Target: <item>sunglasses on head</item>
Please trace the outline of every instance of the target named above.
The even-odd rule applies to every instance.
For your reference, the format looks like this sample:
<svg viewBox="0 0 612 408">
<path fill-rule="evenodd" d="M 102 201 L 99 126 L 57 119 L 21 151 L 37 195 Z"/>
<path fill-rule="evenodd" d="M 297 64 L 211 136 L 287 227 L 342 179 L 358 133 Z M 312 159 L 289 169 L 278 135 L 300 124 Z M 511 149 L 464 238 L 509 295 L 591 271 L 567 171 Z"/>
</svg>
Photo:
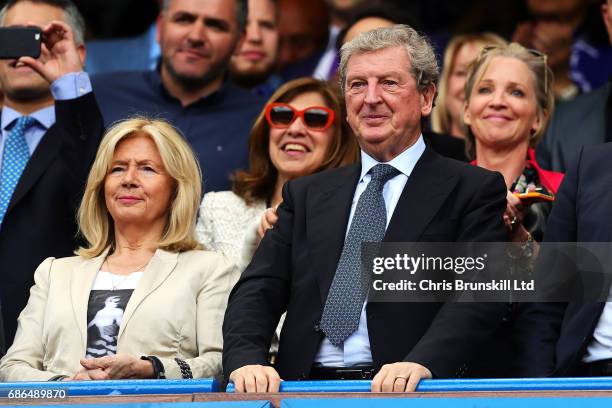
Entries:
<svg viewBox="0 0 612 408">
<path fill-rule="evenodd" d="M 542 59 L 544 67 L 544 88 L 546 95 L 548 92 L 548 65 L 547 67 L 548 59 L 547 54 L 546 54 L 535 49 L 525 48 L 528 53 L 537 58 Z M 494 50 L 500 49 L 503 47 L 496 45 L 487 45 L 482 48 L 481 52 L 481 56 L 483 56 Z"/>
<path fill-rule="evenodd" d="M 316 131 L 323 131 L 328 129 L 333 123 L 335 116 L 335 112 L 329 108 L 321 106 L 315 106 L 309 107 L 303 110 L 298 110 L 285 103 L 273 103 L 266 106 L 266 119 L 271 128 L 288 128 L 299 116 L 307 128 Z"/>
</svg>

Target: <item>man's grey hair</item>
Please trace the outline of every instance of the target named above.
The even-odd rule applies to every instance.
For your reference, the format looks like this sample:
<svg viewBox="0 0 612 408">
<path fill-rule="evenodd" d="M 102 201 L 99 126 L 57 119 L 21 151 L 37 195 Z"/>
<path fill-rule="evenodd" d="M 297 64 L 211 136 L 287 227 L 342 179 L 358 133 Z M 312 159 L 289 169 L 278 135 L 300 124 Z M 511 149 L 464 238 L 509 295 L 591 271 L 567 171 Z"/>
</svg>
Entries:
<svg viewBox="0 0 612 408">
<path fill-rule="evenodd" d="M 75 43 L 78 45 L 84 44 L 85 22 L 83 17 L 74 3 L 69 0 L 27 0 L 36 4 L 43 4 L 59 8 L 63 10 L 65 23 L 70 26 L 74 34 Z M 4 22 L 7 11 L 22 0 L 9 0 L 0 10 L 0 26 L 4 26 Z"/>
<path fill-rule="evenodd" d="M 246 27 L 246 24 L 248 12 L 248 0 L 234 0 L 236 8 L 236 20 L 239 33 L 240 32 L 244 31 Z M 173 0 L 163 0 L 162 11 L 166 11 L 170 5 Z"/>
<path fill-rule="evenodd" d="M 417 88 L 421 93 L 432 84 L 436 84 L 439 77 L 439 67 L 435 51 L 428 38 L 424 35 L 420 34 L 410 26 L 397 24 L 391 27 L 375 29 L 361 34 L 349 42 L 343 45 L 340 51 L 340 64 L 339 68 L 340 78 L 340 89 L 344 95 L 348 61 L 353 55 L 369 53 L 388 48 L 400 46 L 405 48 L 410 62 L 410 72 L 417 82 Z"/>
</svg>

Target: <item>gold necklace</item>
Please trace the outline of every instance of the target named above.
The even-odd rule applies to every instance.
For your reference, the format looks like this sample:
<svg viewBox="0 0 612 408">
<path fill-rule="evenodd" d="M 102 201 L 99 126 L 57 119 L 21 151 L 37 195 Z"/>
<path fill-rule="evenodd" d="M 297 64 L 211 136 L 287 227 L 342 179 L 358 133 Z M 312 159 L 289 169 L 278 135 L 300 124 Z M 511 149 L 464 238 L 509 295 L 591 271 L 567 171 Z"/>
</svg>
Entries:
<svg viewBox="0 0 612 408">
<path fill-rule="evenodd" d="M 128 272 L 128 274 L 121 279 L 118 283 L 115 283 L 115 281 L 114 276 L 117 274 L 112 273 L 112 268 L 109 257 L 107 255 L 106 260 L 107 265 L 110 275 L 111 273 L 111 291 L 115 291 L 116 290 L 129 278 L 130 274 L 136 272 L 140 271 L 149 264 L 150 260 L 143 264 L 133 271 L 132 272 Z"/>
</svg>

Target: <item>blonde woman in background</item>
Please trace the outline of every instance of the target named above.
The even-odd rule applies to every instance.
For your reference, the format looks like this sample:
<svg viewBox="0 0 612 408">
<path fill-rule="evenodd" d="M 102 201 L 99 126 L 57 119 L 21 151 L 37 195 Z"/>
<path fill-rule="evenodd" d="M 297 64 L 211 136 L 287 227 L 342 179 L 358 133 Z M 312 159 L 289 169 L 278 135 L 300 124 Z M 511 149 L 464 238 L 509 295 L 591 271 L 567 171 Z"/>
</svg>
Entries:
<svg viewBox="0 0 612 408">
<path fill-rule="evenodd" d="M 540 241 L 543 236 L 548 216 L 553 204 L 548 201 L 533 202 L 526 198 L 524 202 L 514 194 L 525 194 L 533 190 L 551 197 L 555 195 L 563 178 L 563 174 L 542 169 L 535 160 L 535 149 L 541 138 L 554 108 L 554 79 L 545 55 L 515 43 L 502 46 L 490 46 L 483 49 L 468 73 L 463 118 L 467 127 L 466 149 L 475 164 L 503 175 L 508 189 L 508 207 L 504 218 L 511 242 L 523 242 Z"/>
<path fill-rule="evenodd" d="M 449 43 L 444 53 L 443 70 L 440 78 L 436 105 L 432 112 L 431 120 L 432 130 L 438 133 L 449 135 L 459 138 L 465 138 L 466 134 L 465 128 L 461 121 L 461 114 L 465 98 L 464 90 L 469 66 L 478 56 L 481 49 L 487 45 L 505 45 L 507 42 L 497 34 L 486 32 L 485 33 L 460 35 L 454 37 Z"/>
<path fill-rule="evenodd" d="M 503 218 L 507 231 L 508 241 L 515 242 L 520 250 L 514 255 L 528 261 L 536 257 L 552 206 L 549 200 L 534 200 L 523 194 L 536 192 L 548 196 L 554 196 L 563 178 L 563 174 L 542 169 L 536 162 L 534 150 L 546 128 L 547 123 L 554 110 L 554 80 L 552 71 L 548 65 L 546 55 L 515 43 L 506 45 L 485 47 L 471 66 L 467 77 L 463 119 L 467 126 L 466 146 L 474 165 L 498 172 L 504 177 L 507 189 L 507 206 Z M 530 347 L 524 347 L 523 339 L 525 327 L 530 327 L 530 317 L 522 312 L 525 303 L 508 303 L 508 308 L 500 326 L 480 349 L 478 359 L 470 363 L 465 375 L 478 378 L 531 376 L 533 372 L 529 363 L 533 358 Z"/>
</svg>

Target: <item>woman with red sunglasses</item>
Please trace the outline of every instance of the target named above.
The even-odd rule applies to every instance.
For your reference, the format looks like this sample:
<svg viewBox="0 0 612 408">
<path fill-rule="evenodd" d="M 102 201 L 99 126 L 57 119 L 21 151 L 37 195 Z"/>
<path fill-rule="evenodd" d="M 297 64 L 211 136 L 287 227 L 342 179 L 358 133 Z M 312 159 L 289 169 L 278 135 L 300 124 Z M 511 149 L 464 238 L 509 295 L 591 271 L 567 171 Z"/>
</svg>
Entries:
<svg viewBox="0 0 612 408">
<path fill-rule="evenodd" d="M 301 78 L 289 82 L 280 87 L 271 97 L 263 111 L 259 115 L 252 129 L 249 141 L 249 169 L 234 172 L 232 191 L 206 193 L 200 208 L 200 216 L 197 227 L 199 238 L 207 249 L 222 252 L 242 270 L 246 267 L 258 243 L 257 229 L 261 218 L 267 208 L 274 208 L 280 203 L 282 187 L 286 181 L 357 161 L 359 152 L 357 144 L 344 122 L 340 104 L 338 98 L 327 84 L 312 78 Z"/>
<path fill-rule="evenodd" d="M 200 214 L 196 229 L 199 239 L 207 249 L 220 252 L 235 263 L 240 272 L 246 268 L 259 242 L 258 228 L 265 212 L 269 210 L 268 216 L 275 217 L 274 210 L 282 200 L 281 191 L 286 181 L 357 161 L 359 156 L 359 148 L 343 119 L 344 118 L 338 98 L 326 83 L 312 78 L 301 78 L 286 83 L 274 93 L 256 120 L 251 132 L 249 142 L 249 169 L 237 171 L 233 175 L 232 191 L 212 192 L 205 194 L 200 207 Z M 282 316 L 270 351 L 272 360 L 278 348 L 278 335 L 284 320 Z"/>
</svg>

